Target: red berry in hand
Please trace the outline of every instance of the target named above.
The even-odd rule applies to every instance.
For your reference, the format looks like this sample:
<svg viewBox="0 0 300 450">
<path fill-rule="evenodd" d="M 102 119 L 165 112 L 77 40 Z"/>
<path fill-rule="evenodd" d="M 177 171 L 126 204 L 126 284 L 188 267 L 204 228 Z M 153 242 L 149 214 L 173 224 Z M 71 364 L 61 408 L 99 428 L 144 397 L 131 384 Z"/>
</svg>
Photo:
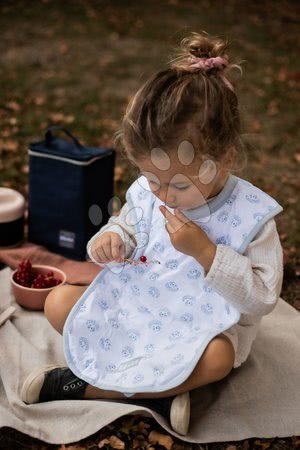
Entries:
<svg viewBox="0 0 300 450">
<path fill-rule="evenodd" d="M 147 259 L 146 256 L 142 255 L 140 258 L 140 261 L 144 263 L 148 260 Z"/>
</svg>

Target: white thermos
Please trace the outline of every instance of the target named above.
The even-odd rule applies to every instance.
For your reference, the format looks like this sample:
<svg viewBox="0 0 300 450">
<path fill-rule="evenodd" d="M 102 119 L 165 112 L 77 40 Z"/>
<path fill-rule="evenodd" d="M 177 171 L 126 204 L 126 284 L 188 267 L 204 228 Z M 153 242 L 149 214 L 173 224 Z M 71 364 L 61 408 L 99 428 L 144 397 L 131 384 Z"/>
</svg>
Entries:
<svg viewBox="0 0 300 450">
<path fill-rule="evenodd" d="M 15 247 L 21 244 L 24 240 L 24 224 L 25 202 L 23 195 L 17 191 L 6 187 L 0 187 L 0 247 Z"/>
</svg>

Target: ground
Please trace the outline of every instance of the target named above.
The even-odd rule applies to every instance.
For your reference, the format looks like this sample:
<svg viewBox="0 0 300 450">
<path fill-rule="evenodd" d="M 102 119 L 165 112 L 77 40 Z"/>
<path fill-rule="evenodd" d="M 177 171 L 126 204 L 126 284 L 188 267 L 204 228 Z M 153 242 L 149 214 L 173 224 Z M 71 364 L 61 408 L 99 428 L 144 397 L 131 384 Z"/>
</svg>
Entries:
<svg viewBox="0 0 300 450">
<path fill-rule="evenodd" d="M 243 60 L 243 76 L 234 79 L 243 119 L 243 137 L 248 155 L 248 162 L 238 176 L 246 178 L 274 197 L 283 207 L 283 212 L 275 217 L 284 252 L 284 282 L 281 297 L 296 309 L 300 311 L 299 266 L 299 248 L 300 234 L 298 223 L 300 208 L 297 196 L 300 187 L 299 174 L 300 157 L 299 136 L 296 108 L 299 103 L 299 87 L 300 73 L 297 69 L 299 50 L 299 9 L 296 1 L 281 0 L 254 2 L 210 0 L 180 0 L 136 2 L 132 1 L 49 0 L 30 2 L 16 0 L 3 2 L 0 6 L 1 51 L 0 120 L 0 185 L 19 189 L 27 198 L 28 188 L 28 143 L 42 139 L 44 130 L 52 124 L 62 124 L 74 132 L 81 141 L 90 146 L 112 146 L 112 135 L 117 130 L 129 98 L 150 74 L 163 68 L 173 47 L 189 32 L 204 30 L 211 34 L 229 38 L 231 43 L 230 56 L 236 62 Z M 288 439 L 249 440 L 242 442 L 201 445 L 173 444 L 172 448 L 221 450 L 226 449 L 276 449 L 299 448 L 300 442 L 296 437 Z M 123 432 L 125 417 L 86 440 L 76 444 L 82 448 L 96 449 L 100 440 L 115 435 L 127 444 L 125 448 L 151 448 L 132 444 L 139 433 L 137 425 L 127 425 L 128 434 Z M 0 430 L 0 449 L 39 448 L 56 448 L 28 438 L 12 430 Z M 135 176 L 134 170 L 118 152 L 114 192 L 123 200 L 126 189 Z M 153 419 L 140 419 L 145 424 L 151 424 L 144 435 L 147 443 L 151 429 L 160 430 Z M 104 448 L 123 448 L 111 440 Z M 169 444 L 152 446 L 154 448 L 167 448 Z"/>
</svg>

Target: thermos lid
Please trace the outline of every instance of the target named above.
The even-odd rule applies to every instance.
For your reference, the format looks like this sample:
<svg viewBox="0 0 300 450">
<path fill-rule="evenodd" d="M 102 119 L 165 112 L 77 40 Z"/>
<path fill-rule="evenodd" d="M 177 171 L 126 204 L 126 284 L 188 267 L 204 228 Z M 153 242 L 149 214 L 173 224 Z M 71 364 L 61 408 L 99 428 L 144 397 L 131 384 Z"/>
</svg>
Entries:
<svg viewBox="0 0 300 450">
<path fill-rule="evenodd" d="M 0 223 L 4 223 L 11 222 L 18 219 L 23 216 L 25 209 L 25 200 L 22 194 L 10 188 L 0 187 Z"/>
</svg>

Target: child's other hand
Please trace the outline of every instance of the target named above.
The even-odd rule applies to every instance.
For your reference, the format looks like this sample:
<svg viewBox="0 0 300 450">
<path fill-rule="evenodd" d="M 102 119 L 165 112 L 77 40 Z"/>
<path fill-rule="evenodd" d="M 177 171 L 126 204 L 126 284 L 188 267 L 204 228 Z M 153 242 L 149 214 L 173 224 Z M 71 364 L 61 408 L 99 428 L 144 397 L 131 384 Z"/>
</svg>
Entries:
<svg viewBox="0 0 300 450">
<path fill-rule="evenodd" d="M 212 244 L 206 233 L 201 228 L 191 221 L 181 212 L 176 207 L 174 211 L 176 215 L 174 215 L 164 206 L 160 206 L 160 210 L 167 220 L 166 229 L 169 234 L 172 245 L 179 251 L 187 255 L 189 255 L 199 259 L 199 255 L 203 252 Z"/>
<path fill-rule="evenodd" d="M 122 239 L 118 233 L 110 232 L 106 231 L 97 238 L 95 240 L 91 246 L 90 252 L 95 261 L 102 263 L 108 263 L 111 261 L 123 262 L 122 261 L 125 256 L 125 245 Z"/>
</svg>

